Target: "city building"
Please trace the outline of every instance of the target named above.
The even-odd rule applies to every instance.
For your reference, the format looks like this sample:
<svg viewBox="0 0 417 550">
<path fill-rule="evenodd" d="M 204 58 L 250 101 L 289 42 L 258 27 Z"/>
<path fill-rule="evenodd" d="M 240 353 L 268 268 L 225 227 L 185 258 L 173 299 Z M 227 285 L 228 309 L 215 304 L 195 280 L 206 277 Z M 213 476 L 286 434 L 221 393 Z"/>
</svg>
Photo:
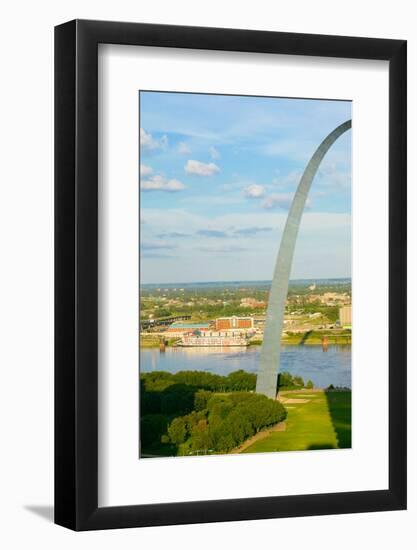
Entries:
<svg viewBox="0 0 417 550">
<path fill-rule="evenodd" d="M 233 316 L 231 317 L 225 317 L 219 318 L 215 320 L 215 330 L 219 331 L 220 330 L 245 329 L 253 329 L 254 325 L 253 317 L 241 317 Z"/>
<path fill-rule="evenodd" d="M 352 324 L 351 313 L 351 305 L 345 305 L 339 309 L 339 319 L 340 323 L 343 328 L 351 328 Z"/>
<path fill-rule="evenodd" d="M 191 323 L 174 322 L 166 329 L 165 334 L 169 337 L 175 338 L 178 337 L 182 337 L 184 334 L 191 333 L 198 331 L 203 331 L 208 330 L 211 326 L 209 322 Z"/>
<path fill-rule="evenodd" d="M 321 297 L 321 302 L 327 305 L 331 305 L 339 303 L 339 304 L 343 304 L 347 305 L 350 304 L 351 298 L 348 293 L 326 292 Z"/>
<path fill-rule="evenodd" d="M 240 306 L 243 307 L 252 309 L 261 308 L 265 308 L 267 304 L 265 303 L 267 302 L 257 300 L 253 298 L 247 297 L 249 298 L 245 298 L 241 299 Z"/>
<path fill-rule="evenodd" d="M 314 303 L 318 302 L 324 305 L 332 306 L 337 305 L 348 305 L 351 301 L 351 296 L 347 293 L 330 292 L 326 292 L 322 294 L 312 294 L 299 296 L 297 295 L 291 297 L 289 302 L 302 303 Z"/>
</svg>

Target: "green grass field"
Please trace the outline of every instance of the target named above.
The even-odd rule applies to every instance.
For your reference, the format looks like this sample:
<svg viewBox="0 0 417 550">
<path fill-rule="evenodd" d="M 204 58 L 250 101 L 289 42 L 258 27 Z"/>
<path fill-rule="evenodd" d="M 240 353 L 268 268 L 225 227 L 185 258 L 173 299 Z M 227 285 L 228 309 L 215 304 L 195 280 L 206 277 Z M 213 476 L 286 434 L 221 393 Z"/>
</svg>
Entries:
<svg viewBox="0 0 417 550">
<path fill-rule="evenodd" d="M 287 451 L 340 448 L 351 448 L 351 392 L 345 391 L 324 392 L 323 390 L 306 390 L 294 392 L 281 392 L 283 403 L 288 412 L 285 431 L 277 432 L 272 432 L 265 438 L 255 442 L 244 450 L 244 453 Z M 291 400 L 306 400 L 307 402 L 298 402 Z"/>
<path fill-rule="evenodd" d="M 341 330 L 321 330 L 319 331 L 309 330 L 303 333 L 284 333 L 281 340 L 281 344 L 294 345 L 322 345 L 322 339 L 325 335 L 328 340 L 328 344 L 344 345 L 351 344 L 351 331 L 349 330 L 339 329 Z"/>
</svg>

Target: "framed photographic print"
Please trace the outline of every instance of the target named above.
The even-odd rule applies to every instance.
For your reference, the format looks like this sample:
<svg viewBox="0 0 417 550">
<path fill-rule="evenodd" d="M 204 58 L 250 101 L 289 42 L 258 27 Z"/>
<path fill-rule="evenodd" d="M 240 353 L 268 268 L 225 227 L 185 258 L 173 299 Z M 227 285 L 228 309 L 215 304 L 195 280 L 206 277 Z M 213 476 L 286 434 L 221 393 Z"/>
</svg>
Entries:
<svg viewBox="0 0 417 550">
<path fill-rule="evenodd" d="M 55 521 L 62 526 L 83 530 L 405 509 L 406 505 L 406 41 L 395 40 L 77 20 L 55 27 L 56 280 L 55 445 Z"/>
</svg>

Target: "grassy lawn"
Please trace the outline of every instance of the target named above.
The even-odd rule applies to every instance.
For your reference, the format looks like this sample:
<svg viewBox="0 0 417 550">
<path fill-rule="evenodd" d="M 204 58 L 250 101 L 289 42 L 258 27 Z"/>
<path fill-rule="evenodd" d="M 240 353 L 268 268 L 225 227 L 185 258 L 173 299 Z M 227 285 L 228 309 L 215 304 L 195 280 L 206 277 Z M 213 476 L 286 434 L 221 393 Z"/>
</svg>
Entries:
<svg viewBox="0 0 417 550">
<path fill-rule="evenodd" d="M 281 397 L 289 399 L 309 399 L 304 403 L 300 402 L 296 403 L 289 402 L 284 404 L 288 412 L 286 423 L 286 430 L 282 432 L 273 432 L 264 439 L 256 442 L 245 450 L 244 453 L 264 452 L 338 448 L 349 448 L 351 444 L 351 392 L 325 392 L 321 390 L 307 390 L 300 392 L 281 392 Z"/>
<path fill-rule="evenodd" d="M 143 348 L 159 348 L 160 343 L 160 339 L 156 336 L 151 334 L 147 334 L 145 335 L 141 334 L 140 337 L 140 347 Z"/>
<path fill-rule="evenodd" d="M 283 334 L 281 342 L 282 344 L 301 345 L 299 344 L 308 345 L 322 345 L 322 337 L 326 336 L 328 340 L 328 344 L 333 344 L 344 345 L 351 344 L 351 331 L 347 330 L 331 331 L 322 330 L 320 331 L 309 330 L 303 333 L 287 333 Z"/>
<path fill-rule="evenodd" d="M 327 337 L 329 345 L 351 345 L 352 335 L 350 330 L 340 330 L 336 331 L 322 330 L 318 331 L 310 330 L 306 330 L 305 332 L 297 333 L 283 333 L 281 340 L 281 345 L 322 345 L 322 340 L 325 335 Z M 262 339 L 255 337 L 249 341 L 249 345 L 262 345 Z"/>
</svg>

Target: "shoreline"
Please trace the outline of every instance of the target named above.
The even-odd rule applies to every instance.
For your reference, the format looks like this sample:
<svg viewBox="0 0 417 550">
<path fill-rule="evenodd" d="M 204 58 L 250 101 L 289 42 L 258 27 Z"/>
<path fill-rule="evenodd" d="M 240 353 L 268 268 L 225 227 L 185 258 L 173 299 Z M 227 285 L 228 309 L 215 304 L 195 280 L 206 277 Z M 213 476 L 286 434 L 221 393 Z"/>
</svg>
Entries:
<svg viewBox="0 0 417 550">
<path fill-rule="evenodd" d="M 260 347 L 262 346 L 262 342 L 254 342 L 249 344 L 246 346 L 184 346 L 166 345 L 166 348 L 189 349 L 202 349 L 206 348 L 213 349 L 220 349 L 225 348 L 229 349 L 246 350 L 249 348 Z M 281 341 L 281 346 L 294 346 L 298 347 L 309 346 L 321 346 L 324 344 L 320 341 L 308 341 L 303 342 L 295 341 L 297 342 Z M 147 343 L 139 342 L 139 347 L 142 349 L 159 349 L 159 342 L 151 343 Z M 350 342 L 340 342 L 328 341 L 328 347 L 335 346 L 352 346 L 351 340 Z"/>
</svg>

